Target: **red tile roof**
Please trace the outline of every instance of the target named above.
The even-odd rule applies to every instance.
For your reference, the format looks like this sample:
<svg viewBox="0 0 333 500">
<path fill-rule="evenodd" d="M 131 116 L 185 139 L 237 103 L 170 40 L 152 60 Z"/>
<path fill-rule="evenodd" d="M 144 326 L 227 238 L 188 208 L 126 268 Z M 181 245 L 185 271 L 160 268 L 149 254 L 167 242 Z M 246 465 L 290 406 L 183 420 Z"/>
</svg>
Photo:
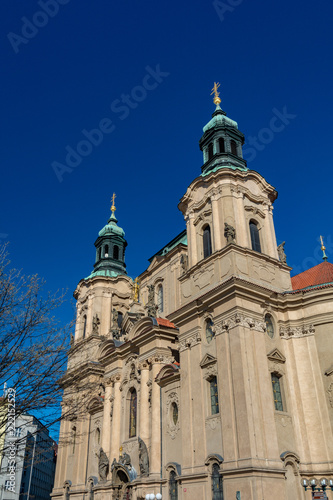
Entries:
<svg viewBox="0 0 333 500">
<path fill-rule="evenodd" d="M 168 320 L 166 319 L 160 318 L 156 318 L 157 322 L 159 325 L 168 327 L 172 328 L 176 328 L 174 324 Z"/>
<path fill-rule="evenodd" d="M 333 264 L 325 261 L 291 278 L 292 286 L 293 290 L 297 290 L 302 289 L 309 287 L 323 284 L 328 283 L 333 283 Z"/>
</svg>

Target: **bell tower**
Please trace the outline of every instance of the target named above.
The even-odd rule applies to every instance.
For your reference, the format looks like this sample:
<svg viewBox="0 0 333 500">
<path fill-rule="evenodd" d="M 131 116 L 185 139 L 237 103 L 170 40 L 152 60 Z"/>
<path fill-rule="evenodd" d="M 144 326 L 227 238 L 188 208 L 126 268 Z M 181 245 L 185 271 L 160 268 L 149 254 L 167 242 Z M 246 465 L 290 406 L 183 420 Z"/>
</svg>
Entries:
<svg viewBox="0 0 333 500">
<path fill-rule="evenodd" d="M 124 237 L 125 233 L 123 229 L 117 225 L 118 220 L 115 215 L 116 208 L 115 205 L 115 193 L 112 197 L 111 215 L 106 225 L 99 231 L 97 240 L 95 241 L 96 253 L 96 257 L 93 271 L 89 277 L 100 275 L 114 277 L 121 274 L 126 276 L 125 251 L 127 243 Z"/>
<path fill-rule="evenodd" d="M 219 84 L 215 83 L 213 89 L 215 110 L 210 121 L 204 126 L 199 145 L 203 153 L 204 162 L 201 168 L 201 175 L 192 181 L 178 206 L 184 216 L 187 226 L 188 256 L 189 268 L 195 273 L 197 268 L 208 265 L 212 254 L 220 261 L 221 279 L 232 275 L 245 276 L 258 282 L 274 283 L 279 290 L 287 290 L 291 288 L 289 269 L 285 262 L 280 262 L 277 247 L 273 218 L 273 204 L 277 197 L 277 191 L 258 172 L 249 169 L 242 155 L 242 147 L 244 143 L 244 135 L 239 131 L 237 122 L 227 117 L 225 112 L 220 107 L 221 100 L 218 93 Z"/>
</svg>

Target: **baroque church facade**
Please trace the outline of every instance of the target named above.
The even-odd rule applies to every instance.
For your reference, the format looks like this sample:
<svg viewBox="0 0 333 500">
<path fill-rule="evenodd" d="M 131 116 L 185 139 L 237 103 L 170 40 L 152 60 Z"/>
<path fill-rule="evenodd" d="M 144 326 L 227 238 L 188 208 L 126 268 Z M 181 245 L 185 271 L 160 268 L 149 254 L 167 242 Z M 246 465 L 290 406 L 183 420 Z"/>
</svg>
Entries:
<svg viewBox="0 0 333 500">
<path fill-rule="evenodd" d="M 126 239 L 123 229 L 118 226 L 113 200 L 110 219 L 100 232 L 95 243 L 96 257 L 93 272 L 79 283 L 74 293 L 77 303 L 76 327 L 68 357 L 68 370 L 61 382 L 64 389 L 59 450 L 53 500 L 145 499 L 151 493 L 168 500 L 301 500 L 313 498 L 332 498 L 333 480 L 333 266 L 325 258 L 321 264 L 291 279 L 282 244 L 277 247 L 273 218 L 273 205 L 278 193 L 258 172 L 249 169 L 241 154 L 244 138 L 235 121 L 225 115 L 215 86 L 215 110 L 199 142 L 203 157 L 202 173 L 192 181 L 178 206 L 186 220 L 186 229 L 152 257 L 149 266 L 134 282 L 126 273 L 125 258 Z"/>
</svg>

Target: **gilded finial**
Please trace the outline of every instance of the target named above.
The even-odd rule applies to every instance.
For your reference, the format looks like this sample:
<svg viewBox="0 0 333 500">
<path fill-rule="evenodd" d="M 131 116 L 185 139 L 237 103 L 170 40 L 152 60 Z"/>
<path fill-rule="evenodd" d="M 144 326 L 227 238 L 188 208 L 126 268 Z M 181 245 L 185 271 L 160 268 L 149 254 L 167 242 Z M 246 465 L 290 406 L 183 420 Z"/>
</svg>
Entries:
<svg viewBox="0 0 333 500">
<path fill-rule="evenodd" d="M 325 252 L 326 248 L 324 245 L 322 236 L 320 236 L 321 245 L 321 249 L 323 252 L 323 260 L 326 261 L 327 261 L 328 257 L 327 259 L 327 256 Z"/>
<path fill-rule="evenodd" d="M 220 83 L 216 82 L 214 82 L 214 86 L 212 90 L 211 95 L 215 94 L 214 95 L 213 103 L 216 104 L 217 107 L 221 102 L 221 100 L 219 96 L 220 94 L 220 92 L 218 92 L 218 88 L 220 87 Z"/>
<path fill-rule="evenodd" d="M 111 200 L 112 202 L 111 211 L 114 213 L 116 211 L 115 202 L 116 195 L 114 192 Z"/>
</svg>

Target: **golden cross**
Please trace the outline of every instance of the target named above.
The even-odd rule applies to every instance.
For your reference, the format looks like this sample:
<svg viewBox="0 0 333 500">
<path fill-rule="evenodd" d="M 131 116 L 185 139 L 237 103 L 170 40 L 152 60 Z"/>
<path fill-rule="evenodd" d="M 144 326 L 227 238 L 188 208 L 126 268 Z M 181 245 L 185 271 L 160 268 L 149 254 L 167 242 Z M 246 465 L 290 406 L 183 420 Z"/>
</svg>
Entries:
<svg viewBox="0 0 333 500">
<path fill-rule="evenodd" d="M 112 202 L 111 211 L 115 212 L 114 211 L 116 210 L 115 203 L 116 194 L 114 192 L 111 200 Z"/>
<path fill-rule="evenodd" d="M 221 103 L 221 99 L 219 98 L 220 92 L 218 92 L 218 88 L 220 87 L 220 83 L 219 83 L 214 82 L 214 86 L 212 90 L 211 95 L 215 94 L 214 95 L 214 97 L 213 102 L 217 105 Z"/>
</svg>

